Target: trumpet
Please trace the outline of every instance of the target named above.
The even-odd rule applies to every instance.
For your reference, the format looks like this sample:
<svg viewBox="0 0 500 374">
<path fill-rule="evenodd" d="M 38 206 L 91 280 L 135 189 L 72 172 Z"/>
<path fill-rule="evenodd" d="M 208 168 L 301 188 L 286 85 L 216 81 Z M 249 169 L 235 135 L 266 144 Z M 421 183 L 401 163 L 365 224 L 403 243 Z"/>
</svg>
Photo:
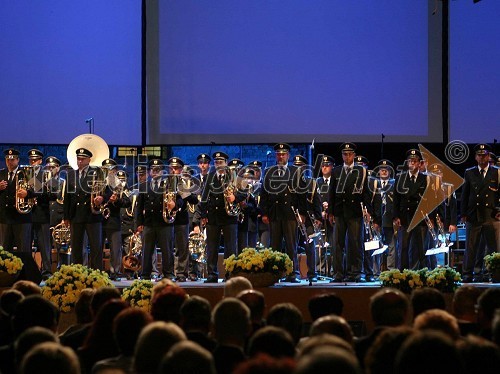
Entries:
<svg viewBox="0 0 500 374">
<path fill-rule="evenodd" d="M 30 186 L 29 182 L 34 176 L 34 167 L 25 165 L 27 166 L 20 166 L 15 176 L 16 194 L 15 207 L 18 212 L 22 214 L 27 214 L 31 212 L 33 207 L 36 203 L 35 198 L 31 198 L 25 197 L 26 198 L 19 197 L 19 190 L 25 190 L 27 191 L 32 189 L 32 186 Z"/>
<path fill-rule="evenodd" d="M 308 238 L 308 242 L 310 242 L 311 239 L 309 239 L 307 234 L 307 230 L 304 222 L 303 221 L 299 211 L 298 208 L 296 210 L 292 205 L 291 208 L 293 212 L 297 222 L 300 233 L 306 238 Z"/>
</svg>

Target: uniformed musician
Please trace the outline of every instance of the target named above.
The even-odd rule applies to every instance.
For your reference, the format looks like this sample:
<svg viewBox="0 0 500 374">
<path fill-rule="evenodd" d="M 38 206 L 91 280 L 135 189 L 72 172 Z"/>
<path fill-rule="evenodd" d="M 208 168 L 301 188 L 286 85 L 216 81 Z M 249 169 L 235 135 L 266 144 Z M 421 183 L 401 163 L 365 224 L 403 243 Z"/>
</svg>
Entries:
<svg viewBox="0 0 500 374">
<path fill-rule="evenodd" d="M 285 281 L 292 283 L 300 283 L 297 253 L 297 221 L 295 217 L 294 210 L 298 209 L 302 212 L 306 210 L 304 195 L 299 193 L 299 188 L 301 176 L 296 166 L 288 165 L 291 146 L 285 143 L 279 143 L 274 146 L 276 160 L 276 164 L 266 169 L 263 181 L 263 187 L 261 193 L 260 205 L 259 206 L 262 212 L 262 223 L 269 224 L 270 230 L 271 247 L 277 251 L 282 251 L 282 243 L 284 239 L 286 251 L 293 263 L 293 274 L 287 277 Z"/>
<path fill-rule="evenodd" d="M 173 221 L 169 223 L 168 214 L 180 209 L 183 205 L 183 200 L 176 192 L 175 186 L 172 178 L 168 177 L 163 177 L 164 163 L 158 159 L 154 159 L 149 162 L 151 180 L 140 185 L 139 188 L 140 193 L 137 204 L 137 230 L 143 233 L 143 254 L 142 279 L 151 279 L 152 265 L 152 259 L 156 245 L 162 253 L 162 276 L 171 280 L 175 280 L 174 269 L 174 249 L 173 245 L 174 237 L 174 228 Z M 167 199 L 167 194 L 170 192 L 174 193 L 173 199 Z"/>
<path fill-rule="evenodd" d="M 83 264 L 84 240 L 85 233 L 87 234 L 90 250 L 88 264 L 90 268 L 102 270 L 103 266 L 102 235 L 102 222 L 103 218 L 100 209 L 103 199 L 99 184 L 104 179 L 101 170 L 96 167 L 90 166 L 90 162 L 93 155 L 91 151 L 85 148 L 78 148 L 76 151 L 78 170 L 68 170 L 66 188 L 64 202 L 64 224 L 71 227 L 72 257 L 72 262 L 78 264 Z"/>
<path fill-rule="evenodd" d="M 30 165 L 34 168 L 34 176 L 31 182 L 36 198 L 36 203 L 33 207 L 32 212 L 32 237 L 36 239 L 37 248 L 41 255 L 41 267 L 42 279 L 48 279 L 52 273 L 52 250 L 50 228 L 50 209 L 51 191 L 46 187 L 51 177 L 49 171 L 42 168 L 43 154 L 39 149 L 32 149 L 28 151 L 28 157 Z"/>
<path fill-rule="evenodd" d="M 371 215 L 371 196 L 368 186 L 368 173 L 365 167 L 354 164 L 356 145 L 347 141 L 340 146 L 343 164 L 333 168 L 332 177 L 333 184 L 328 205 L 330 222 L 335 224 L 335 232 L 336 242 L 333 249 L 333 273 L 332 282 L 366 282 L 362 272 L 363 253 L 364 249 L 362 241 L 363 214 L 361 205 L 362 203 Z"/>
<path fill-rule="evenodd" d="M 478 144 L 474 147 L 475 157 L 477 165 L 466 170 L 464 178 L 465 182 L 462 189 L 461 202 L 461 213 L 462 221 L 466 223 L 466 237 L 467 243 L 464 258 L 462 276 L 463 282 L 477 282 L 489 277 L 485 269 L 480 269 L 474 270 L 474 265 L 480 240 L 483 238 L 486 246 L 486 254 L 498 252 L 498 243 L 496 239 L 496 225 L 498 230 L 498 221 L 500 221 L 500 214 L 498 209 L 500 206 L 500 173 L 498 168 L 489 164 L 489 154 L 491 147 L 487 144 L 482 144 Z"/>
<path fill-rule="evenodd" d="M 397 248 L 401 261 L 400 270 L 407 269 L 417 270 L 425 267 L 426 265 L 424 241 L 428 231 L 425 221 L 422 215 L 429 212 L 418 212 L 417 209 L 427 186 L 427 176 L 420 172 L 420 165 L 423 157 L 418 149 L 410 149 L 406 154 L 406 158 L 408 170 L 398 175 L 395 181 L 395 187 L 393 211 L 393 223 L 398 232 Z M 414 216 L 422 220 L 412 230 L 408 231 L 409 226 Z"/>
<path fill-rule="evenodd" d="M 334 227 L 330 222 L 328 218 L 328 201 L 331 187 L 333 186 L 332 179 L 332 173 L 334 165 L 334 158 L 328 155 L 323 155 L 321 161 L 321 176 L 317 178 L 317 188 L 322 208 L 322 228 L 324 231 L 324 248 L 319 248 L 317 262 L 319 259 L 320 271 L 319 269 L 320 275 L 325 275 L 330 276 L 331 261 L 332 257 L 328 255 L 331 251 L 335 242 L 334 237 Z"/>
<path fill-rule="evenodd" d="M 24 252 L 31 252 L 31 223 L 32 215 L 31 210 L 21 213 L 16 208 L 16 196 L 23 199 L 33 197 L 33 190 L 16 186 L 16 174 L 20 179 L 24 178 L 24 172 L 19 167 L 19 151 L 11 148 L 4 151 L 6 167 L 0 171 L 0 244 L 6 251 L 13 251 L 13 247 L 17 247 L 17 251 Z"/>
<path fill-rule="evenodd" d="M 228 155 L 220 150 L 212 155 L 215 165 L 215 170 L 209 172 L 207 180 L 200 203 L 201 225 L 206 227 L 207 239 L 207 244 L 206 248 L 207 256 L 207 269 L 208 275 L 205 283 L 218 283 L 218 271 L 217 266 L 219 247 L 221 240 L 221 232 L 224 239 L 224 258 L 228 258 L 231 254 L 237 254 L 237 235 L 238 215 L 234 213 L 233 207 L 245 198 L 244 196 L 238 193 L 235 187 L 236 182 L 227 165 Z"/>
</svg>

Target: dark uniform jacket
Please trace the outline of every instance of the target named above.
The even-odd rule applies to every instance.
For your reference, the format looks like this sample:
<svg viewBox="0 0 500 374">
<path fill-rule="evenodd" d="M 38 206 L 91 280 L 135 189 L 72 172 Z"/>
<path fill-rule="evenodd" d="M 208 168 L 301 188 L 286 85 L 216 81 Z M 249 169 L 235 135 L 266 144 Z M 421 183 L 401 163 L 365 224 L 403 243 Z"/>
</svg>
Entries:
<svg viewBox="0 0 500 374">
<path fill-rule="evenodd" d="M 114 203 L 108 203 L 107 207 L 110 211 L 110 215 L 108 219 L 104 219 L 103 224 L 103 228 L 106 230 L 117 231 L 121 231 L 121 208 L 130 208 L 132 203 L 130 199 L 123 193 L 117 190 L 118 198 Z M 103 205 L 110 200 L 108 199 L 112 196 L 113 190 L 107 185 L 104 194 L 104 198 Z"/>
<path fill-rule="evenodd" d="M 91 188 L 93 180 L 102 180 L 101 170 L 96 167 L 89 167 L 85 175 L 82 180 L 80 180 L 78 170 L 69 170 L 67 174 L 67 181 L 64 202 L 64 219 L 69 219 L 73 223 L 89 223 L 102 222 L 102 214 L 96 214 L 91 211 Z"/>
<path fill-rule="evenodd" d="M 238 216 L 231 216 L 226 213 L 225 204 L 226 199 L 224 194 L 224 190 L 227 186 L 230 180 L 229 168 L 224 174 L 225 181 L 221 184 L 216 171 L 212 171 L 208 174 L 201 201 L 199 204 L 201 218 L 208 218 L 208 224 L 221 226 L 238 223 Z M 234 203 L 238 203 L 244 199 L 245 195 L 239 191 L 235 190 L 234 193 L 236 199 Z"/>
<path fill-rule="evenodd" d="M 344 168 L 344 165 L 339 165 L 334 168 L 332 172 L 332 178 L 330 182 L 330 186 L 329 213 L 336 217 L 343 217 L 344 219 L 361 218 L 363 215 L 361 205 L 362 202 L 371 215 L 373 206 L 371 204 L 372 196 L 368 186 L 368 173 L 366 169 L 359 165 L 354 165 L 348 174 Z"/>
<path fill-rule="evenodd" d="M 19 213 L 16 209 L 16 192 L 15 173 L 14 178 L 8 184 L 7 188 L 1 191 L 0 192 L 0 223 L 9 224 L 15 224 L 32 223 L 32 213 L 30 212 L 25 214 Z M 7 168 L 0 170 L 0 180 L 8 181 L 9 177 L 9 173 Z M 19 172 L 19 178 L 24 175 L 22 170 L 18 168 L 15 172 Z M 28 192 L 28 197 L 33 197 L 34 195 L 33 191 L 29 189 Z"/>
<path fill-rule="evenodd" d="M 140 184 L 139 187 L 140 194 L 137 200 L 137 225 L 140 226 L 144 225 L 153 227 L 173 225 L 166 222 L 163 217 L 163 200 L 165 191 L 169 191 L 172 183 L 170 178 L 162 179 L 158 190 L 153 190 L 154 179 Z M 184 203 L 182 198 L 177 194 L 175 197 L 176 204 L 174 209 L 178 209 L 182 208 Z"/>
<path fill-rule="evenodd" d="M 396 179 L 394 188 L 395 190 L 394 195 L 393 218 L 399 218 L 402 226 L 408 227 L 414 215 L 417 214 L 417 217 L 423 218 L 422 213 L 417 211 L 418 206 L 427 186 L 427 176 L 419 172 L 415 183 L 412 183 L 408 171 L 399 175 Z M 425 225 L 425 220 L 421 220 L 420 225 Z"/>
<path fill-rule="evenodd" d="M 266 169 L 264 175 L 260 198 L 260 207 L 263 216 L 268 216 L 270 221 L 291 220 L 295 220 L 295 216 L 292 207 L 300 212 L 306 212 L 307 208 L 305 204 L 304 192 L 307 192 L 304 187 L 300 171 L 294 166 L 288 166 L 283 170 L 284 174 L 280 176 L 278 164 Z"/>
<path fill-rule="evenodd" d="M 499 190 L 500 184 L 499 168 L 490 165 L 484 179 L 480 174 L 478 166 L 467 169 L 465 173 L 465 182 L 462 189 L 461 210 L 462 216 L 466 216 L 469 222 L 474 223 L 482 223 L 491 220 L 498 211 L 500 204 L 500 194 Z"/>
<path fill-rule="evenodd" d="M 379 223 L 383 227 L 393 227 L 393 214 L 394 188 L 395 180 L 391 178 L 387 180 L 387 183 L 383 189 L 381 180 L 377 180 L 375 191 L 375 194 L 373 198 L 373 207 L 375 219 L 375 222 Z"/>
</svg>

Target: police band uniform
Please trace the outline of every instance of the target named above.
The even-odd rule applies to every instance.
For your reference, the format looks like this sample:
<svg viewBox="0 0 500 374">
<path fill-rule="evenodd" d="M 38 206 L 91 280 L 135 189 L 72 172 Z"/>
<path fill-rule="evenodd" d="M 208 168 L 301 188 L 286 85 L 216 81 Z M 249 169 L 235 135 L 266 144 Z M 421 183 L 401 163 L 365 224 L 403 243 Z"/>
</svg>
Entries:
<svg viewBox="0 0 500 374">
<path fill-rule="evenodd" d="M 368 185 L 368 174 L 366 169 L 362 166 L 354 163 L 356 145 L 348 142 L 341 145 L 340 149 L 344 163 L 334 168 L 332 174 L 332 185 L 329 201 L 329 218 L 331 222 L 335 222 L 335 232 L 336 242 L 333 252 L 333 281 L 342 282 L 343 280 L 347 281 L 366 282 L 362 272 L 363 252 L 362 237 L 362 220 L 363 215 L 361 203 L 367 208 L 369 214 L 371 214 L 371 196 Z M 344 254 L 346 258 L 344 268 Z"/>
<path fill-rule="evenodd" d="M 207 262 L 207 268 L 208 276 L 205 282 L 210 283 L 214 283 L 218 282 L 218 272 L 217 265 L 219 248 L 219 244 L 221 240 L 221 231 L 224 239 L 224 258 L 228 258 L 231 254 L 237 254 L 237 234 L 238 216 L 230 215 L 226 212 L 226 202 L 227 198 L 224 193 L 230 183 L 235 183 L 227 165 L 228 155 L 220 150 L 212 155 L 215 165 L 215 169 L 209 172 L 201 201 L 199 204 L 202 225 L 206 221 L 206 230 L 207 238 L 206 242 Z M 235 189 L 229 198 L 234 199 L 231 203 L 237 204 L 246 197 Z"/>
<path fill-rule="evenodd" d="M 0 170 L 0 243 L 6 251 L 12 251 L 15 246 L 18 251 L 27 252 L 31 252 L 31 227 L 32 215 L 31 211 L 24 214 L 20 213 L 16 208 L 16 174 L 20 178 L 24 178 L 24 173 L 19 167 L 19 150 L 10 148 L 4 151 L 5 161 L 7 167 Z M 28 198 L 33 197 L 34 193 L 31 189 L 25 190 L 21 191 Z"/>
<path fill-rule="evenodd" d="M 412 230 L 408 232 L 409 226 L 414 216 L 421 215 L 421 212 L 417 212 L 417 209 L 427 186 L 428 177 L 419 171 L 420 162 L 422 161 L 422 156 L 419 150 L 414 149 L 410 149 L 406 155 L 408 166 L 408 170 L 398 175 L 395 181 L 395 187 L 393 213 L 393 221 L 398 230 L 397 247 L 398 255 L 401 261 L 400 266 L 400 270 L 405 269 L 417 270 L 425 267 L 425 250 L 424 246 L 427 229 L 425 221 L 421 220 Z"/>
<path fill-rule="evenodd" d="M 151 180 L 141 183 L 139 187 L 140 192 L 137 203 L 137 219 L 138 231 L 143 233 L 143 253 L 142 276 L 145 279 L 151 278 L 152 266 L 152 258 L 157 245 L 162 253 L 162 273 L 164 278 L 174 279 L 174 250 L 173 246 L 174 236 L 174 228 L 173 223 L 167 223 L 163 217 L 163 206 L 164 194 L 170 191 L 174 191 L 173 179 L 169 177 L 163 178 L 164 163 L 158 159 L 152 159 L 149 164 Z M 172 209 L 180 209 L 183 205 L 183 200 L 177 193 L 172 202 Z"/>
<path fill-rule="evenodd" d="M 464 256 L 463 271 L 463 282 L 479 281 L 484 277 L 490 276 L 482 269 L 478 269 L 479 273 L 475 273 L 474 266 L 480 241 L 484 240 L 486 247 L 486 254 L 498 252 L 499 246 L 497 239 L 495 225 L 499 226 L 500 214 L 498 211 L 500 204 L 500 169 L 489 164 L 488 160 L 491 147 L 487 144 L 477 144 L 474 148 L 475 158 L 477 165 L 467 169 L 464 178 L 465 182 L 462 188 L 461 203 L 461 213 L 462 219 L 466 224 L 467 248 Z"/>
<path fill-rule="evenodd" d="M 72 256 L 72 262 L 78 264 L 83 264 L 84 241 L 85 233 L 87 235 L 90 252 L 88 264 L 90 268 L 102 270 L 103 262 L 102 239 L 102 214 L 96 214 L 92 212 L 92 203 L 96 207 L 100 206 L 103 200 L 102 196 L 97 196 L 91 203 L 91 188 L 94 180 L 103 180 L 103 174 L 99 167 L 89 166 L 93 153 L 86 148 L 78 148 L 76 152 L 78 163 L 78 170 L 69 169 L 67 173 L 67 179 L 64 202 L 64 224 L 70 224 L 71 230 Z"/>
</svg>

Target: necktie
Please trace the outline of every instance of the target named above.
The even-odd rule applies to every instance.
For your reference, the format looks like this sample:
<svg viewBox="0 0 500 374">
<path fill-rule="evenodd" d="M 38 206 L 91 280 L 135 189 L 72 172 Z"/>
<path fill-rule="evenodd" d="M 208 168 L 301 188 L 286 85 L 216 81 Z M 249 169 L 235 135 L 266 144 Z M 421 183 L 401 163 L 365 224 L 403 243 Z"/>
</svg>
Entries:
<svg viewBox="0 0 500 374">
<path fill-rule="evenodd" d="M 13 176 L 14 172 L 12 171 L 10 172 L 9 173 L 9 180 L 7 181 L 12 182 L 13 178 Z"/>
<path fill-rule="evenodd" d="M 413 174 L 411 177 L 411 181 L 413 184 L 414 182 L 415 184 L 416 178 Z"/>
<path fill-rule="evenodd" d="M 329 185 L 329 178 L 325 178 L 324 182 L 328 187 Z"/>
<path fill-rule="evenodd" d="M 224 183 L 224 174 L 219 174 L 219 181 L 221 185 Z"/>
<path fill-rule="evenodd" d="M 481 174 L 482 178 L 484 178 L 486 173 L 486 170 L 485 169 L 481 169 Z"/>
<path fill-rule="evenodd" d="M 80 174 L 80 181 L 83 181 L 85 177 L 85 172 L 83 169 Z"/>
<path fill-rule="evenodd" d="M 279 177 L 283 177 L 284 175 L 284 171 L 283 167 L 279 167 L 278 171 L 278 175 Z"/>
</svg>

